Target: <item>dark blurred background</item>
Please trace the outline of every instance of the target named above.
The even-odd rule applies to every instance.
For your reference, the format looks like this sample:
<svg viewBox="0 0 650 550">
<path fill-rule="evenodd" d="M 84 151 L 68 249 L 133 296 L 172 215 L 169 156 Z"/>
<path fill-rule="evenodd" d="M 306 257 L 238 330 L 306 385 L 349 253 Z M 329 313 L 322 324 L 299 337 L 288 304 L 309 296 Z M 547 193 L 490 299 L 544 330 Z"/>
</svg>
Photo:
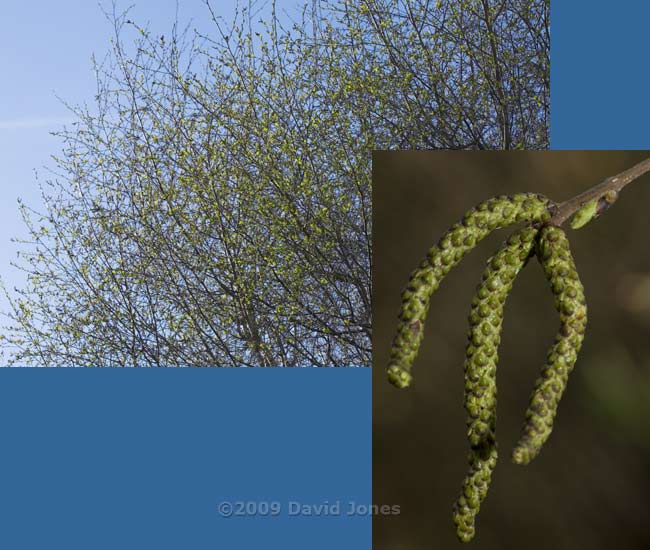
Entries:
<svg viewBox="0 0 650 550">
<path fill-rule="evenodd" d="M 650 236 L 650 175 L 645 175 L 624 189 L 617 203 L 600 218 L 579 231 L 567 229 L 587 299 L 589 320 L 586 338 L 560 406 L 553 433 L 538 458 L 525 468 L 511 463 L 509 454 L 518 437 L 531 390 L 559 325 L 550 290 L 536 259 L 519 275 L 506 306 L 498 374 L 498 424 L 499 460 L 488 495 L 479 514 L 473 548 L 575 549 L 650 548 L 650 251 L 647 244 Z M 432 297 L 424 341 L 414 367 L 412 387 L 400 391 L 387 382 L 385 370 L 403 288 L 412 269 L 420 262 L 429 247 L 469 208 L 495 195 L 527 191 L 542 193 L 559 203 L 650 156 L 650 152 L 374 152 L 373 163 L 373 495 L 375 504 L 399 504 L 401 514 L 373 517 L 373 538 L 375 550 L 459 548 L 450 514 L 467 469 L 463 385 L 463 368 L 468 311 L 486 260 L 514 228 L 501 229 L 488 237 L 455 268 Z"/>
</svg>

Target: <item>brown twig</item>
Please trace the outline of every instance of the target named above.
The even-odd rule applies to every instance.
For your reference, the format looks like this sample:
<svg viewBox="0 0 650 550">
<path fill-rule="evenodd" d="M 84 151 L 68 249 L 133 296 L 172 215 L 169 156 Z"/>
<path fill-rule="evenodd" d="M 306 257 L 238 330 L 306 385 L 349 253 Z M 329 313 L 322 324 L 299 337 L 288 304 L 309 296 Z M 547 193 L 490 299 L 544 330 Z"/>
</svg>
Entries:
<svg viewBox="0 0 650 550">
<path fill-rule="evenodd" d="M 559 227 L 568 219 L 574 215 L 583 205 L 595 199 L 603 198 L 609 193 L 613 193 L 617 194 L 628 184 L 639 177 L 650 171 L 650 158 L 647 159 L 616 175 L 608 178 L 599 184 L 572 198 L 560 204 L 556 212 L 548 223 Z"/>
</svg>

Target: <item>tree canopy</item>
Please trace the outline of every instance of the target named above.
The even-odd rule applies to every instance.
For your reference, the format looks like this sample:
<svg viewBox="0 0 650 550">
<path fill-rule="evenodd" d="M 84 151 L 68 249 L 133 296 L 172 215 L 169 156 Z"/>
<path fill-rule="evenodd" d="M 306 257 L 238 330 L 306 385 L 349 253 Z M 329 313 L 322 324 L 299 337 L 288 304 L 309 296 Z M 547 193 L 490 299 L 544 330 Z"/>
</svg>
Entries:
<svg viewBox="0 0 650 550">
<path fill-rule="evenodd" d="M 175 26 L 168 35 L 156 35 L 115 11 L 107 14 L 114 28 L 111 52 L 103 62 L 94 64 L 98 89 L 93 106 L 71 106 L 79 121 L 58 133 L 64 146 L 53 177 L 44 184 L 45 213 L 21 206 L 31 237 L 24 245 L 20 267 L 27 272 L 27 287 L 7 293 L 12 309 L 3 347 L 11 364 L 106 366 L 365 366 L 371 363 L 371 151 L 377 149 L 410 148 L 496 149 L 547 148 L 549 100 L 549 2 L 544 0 L 362 0 L 313 0 L 289 23 L 275 11 L 264 21 L 256 21 L 254 4 L 248 3 L 228 25 L 205 4 L 215 32 L 208 36 Z"/>
</svg>

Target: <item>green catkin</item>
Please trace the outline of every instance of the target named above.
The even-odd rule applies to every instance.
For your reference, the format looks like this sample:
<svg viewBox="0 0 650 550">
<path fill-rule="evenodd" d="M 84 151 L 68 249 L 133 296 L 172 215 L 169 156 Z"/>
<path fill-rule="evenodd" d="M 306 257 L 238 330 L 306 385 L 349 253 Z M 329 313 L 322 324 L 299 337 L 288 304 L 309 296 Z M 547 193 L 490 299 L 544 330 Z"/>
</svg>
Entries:
<svg viewBox="0 0 650 550">
<path fill-rule="evenodd" d="M 470 326 L 465 365 L 465 405 L 468 415 L 468 436 L 471 447 L 469 458 L 470 469 L 464 481 L 460 496 L 454 506 L 453 517 L 458 538 L 463 542 L 468 542 L 473 538 L 475 530 L 475 518 L 486 495 L 497 459 L 496 430 L 496 381 L 497 351 L 500 340 L 504 304 L 514 281 L 519 272 L 525 265 L 532 252 L 538 230 L 532 227 L 525 227 L 512 235 L 489 260 L 475 295 L 469 317 Z"/>
<path fill-rule="evenodd" d="M 529 226 L 514 233 L 488 261 L 474 297 L 469 317 L 469 326 L 465 365 L 465 407 L 468 414 L 468 438 L 471 445 L 477 446 L 490 435 L 494 436 L 496 417 L 496 373 L 505 301 L 519 272 L 525 265 L 533 251 L 537 229 Z"/>
<path fill-rule="evenodd" d="M 527 412 L 521 438 L 513 450 L 512 458 L 515 463 L 527 464 L 535 458 L 552 432 L 554 418 L 562 395 L 582 344 L 587 322 L 587 311 L 583 289 L 571 254 L 567 237 L 563 230 L 558 227 L 548 226 L 541 229 L 536 248 L 537 255 L 555 296 L 555 305 L 560 315 L 561 325 L 553 345 L 547 354 L 547 361 L 536 383 Z"/>
<path fill-rule="evenodd" d="M 489 199 L 467 212 L 461 221 L 453 225 L 429 251 L 426 257 L 411 274 L 408 284 L 401 296 L 402 302 L 396 335 L 393 341 L 388 368 L 388 376 L 391 383 L 400 388 L 408 386 L 411 380 L 410 370 L 417 354 L 423 337 L 424 323 L 428 310 L 430 297 L 442 280 L 457 263 L 488 234 L 497 228 L 511 225 L 518 222 L 547 221 L 550 217 L 554 203 L 542 195 L 526 193 L 509 196 L 502 196 Z"/>
<path fill-rule="evenodd" d="M 460 496 L 454 505 L 453 512 L 453 520 L 456 526 L 456 532 L 460 541 L 468 542 L 473 538 L 475 531 L 475 518 L 479 511 L 480 505 L 486 496 L 491 481 L 491 477 L 497 461 L 497 445 L 495 440 L 491 438 L 478 446 L 471 449 L 468 458 L 470 469 L 465 478 Z"/>
</svg>

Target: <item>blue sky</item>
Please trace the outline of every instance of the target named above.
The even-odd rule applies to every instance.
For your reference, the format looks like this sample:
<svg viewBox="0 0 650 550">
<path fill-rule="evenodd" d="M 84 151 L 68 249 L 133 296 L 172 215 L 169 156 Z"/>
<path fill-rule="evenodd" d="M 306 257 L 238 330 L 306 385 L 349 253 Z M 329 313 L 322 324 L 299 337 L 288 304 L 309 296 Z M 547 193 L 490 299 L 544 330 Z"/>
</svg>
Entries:
<svg viewBox="0 0 650 550">
<path fill-rule="evenodd" d="M 0 72 L 3 84 L 0 90 L 0 276 L 9 289 L 25 284 L 23 274 L 9 265 L 16 258 L 17 246 L 9 241 L 14 237 L 25 237 L 26 233 L 17 208 L 17 198 L 21 197 L 27 204 L 38 208 L 41 204 L 40 193 L 34 171 L 37 170 L 42 181 L 48 178 L 44 167 L 53 166 L 49 156 L 60 151 L 60 141 L 48 133 L 72 121 L 72 115 L 56 96 L 72 104 L 93 103 L 95 81 L 91 66 L 91 54 L 99 60 L 110 50 L 111 27 L 100 8 L 100 4 L 91 0 L 33 0 L 29 2 L 5 2 L 0 20 Z M 177 0 L 115 0 L 119 12 L 131 6 L 129 18 L 157 33 L 166 34 L 176 18 Z M 203 32 L 209 32 L 213 28 L 204 0 L 178 0 L 178 15 L 181 26 L 192 21 L 192 26 Z M 230 20 L 234 14 L 237 0 L 211 0 L 212 9 L 219 16 Z M 276 2 L 281 10 L 293 10 L 301 2 L 290 0 Z M 7 311 L 8 305 L 4 296 L 0 296 L 0 311 Z M 111 10 L 111 0 L 104 0 L 101 5 Z M 3 318 L 0 325 L 6 324 Z"/>
</svg>

